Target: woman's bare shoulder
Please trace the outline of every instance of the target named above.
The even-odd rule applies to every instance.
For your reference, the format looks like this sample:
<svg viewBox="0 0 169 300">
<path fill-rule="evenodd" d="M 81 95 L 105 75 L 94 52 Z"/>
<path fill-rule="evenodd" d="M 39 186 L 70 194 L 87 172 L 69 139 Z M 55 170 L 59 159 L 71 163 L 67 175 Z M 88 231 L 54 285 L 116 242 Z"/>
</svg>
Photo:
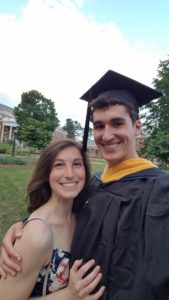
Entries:
<svg viewBox="0 0 169 300">
<path fill-rule="evenodd" d="M 40 219 L 30 219 L 25 225 L 23 230 L 23 234 L 21 238 L 22 239 L 17 240 L 15 244 L 16 249 L 17 248 L 21 246 L 19 245 L 29 245 L 30 248 L 38 251 L 42 251 L 46 250 L 47 251 L 52 249 L 52 235 L 49 224 L 48 223 L 43 221 Z"/>
</svg>

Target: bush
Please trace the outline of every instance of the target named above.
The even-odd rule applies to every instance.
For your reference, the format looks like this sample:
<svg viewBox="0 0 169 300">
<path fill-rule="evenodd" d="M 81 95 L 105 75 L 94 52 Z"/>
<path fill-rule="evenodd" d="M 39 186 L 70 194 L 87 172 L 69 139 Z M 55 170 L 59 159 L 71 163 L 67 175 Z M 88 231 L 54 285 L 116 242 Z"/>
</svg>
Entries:
<svg viewBox="0 0 169 300">
<path fill-rule="evenodd" d="M 7 143 L 4 142 L 0 143 L 0 153 L 7 154 L 5 153 L 9 153 L 9 150 L 11 152 L 12 151 L 12 147 L 10 143 Z"/>
<path fill-rule="evenodd" d="M 25 148 L 19 147 L 16 143 L 15 148 L 15 154 L 19 156 L 30 156 L 35 153 L 35 148 L 31 147 L 27 147 Z M 7 154 L 11 155 L 13 150 L 13 142 L 11 141 L 7 141 L 9 142 L 4 142 L 0 143 L 0 154 Z"/>
<path fill-rule="evenodd" d="M 0 164 L 13 164 L 22 165 L 26 164 L 26 161 L 23 159 L 19 157 L 4 156 L 0 156 Z"/>
<path fill-rule="evenodd" d="M 15 150 L 16 155 L 21 156 L 31 156 L 33 153 L 34 155 L 35 149 L 31 147 L 21 148 L 20 147 L 16 147 Z"/>
</svg>

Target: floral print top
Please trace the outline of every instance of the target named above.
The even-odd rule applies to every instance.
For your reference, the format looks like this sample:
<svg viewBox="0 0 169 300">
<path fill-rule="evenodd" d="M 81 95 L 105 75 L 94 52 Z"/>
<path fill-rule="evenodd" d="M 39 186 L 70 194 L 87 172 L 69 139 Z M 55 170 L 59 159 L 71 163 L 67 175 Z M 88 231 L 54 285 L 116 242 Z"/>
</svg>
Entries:
<svg viewBox="0 0 169 300">
<path fill-rule="evenodd" d="M 70 253 L 62 250 L 54 249 L 52 255 L 48 277 L 47 283 L 46 294 L 56 291 L 63 288 L 67 286 L 69 277 L 69 269 Z M 43 282 L 44 284 L 45 275 L 47 271 L 48 267 L 48 265 L 43 268 L 39 274 L 37 281 L 31 294 L 30 297 L 35 297 L 42 296 Z"/>
</svg>

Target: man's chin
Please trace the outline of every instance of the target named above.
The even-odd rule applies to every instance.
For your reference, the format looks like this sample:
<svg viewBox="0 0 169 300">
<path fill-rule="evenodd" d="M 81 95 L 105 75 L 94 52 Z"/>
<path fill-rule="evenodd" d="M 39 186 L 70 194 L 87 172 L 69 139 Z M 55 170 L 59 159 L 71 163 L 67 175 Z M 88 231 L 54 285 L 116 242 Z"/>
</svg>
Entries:
<svg viewBox="0 0 169 300">
<path fill-rule="evenodd" d="M 114 155 L 106 153 L 102 153 L 102 158 L 107 161 L 108 166 L 110 167 L 118 164 L 123 161 L 123 158 L 118 156 L 120 155 L 118 154 Z"/>
</svg>

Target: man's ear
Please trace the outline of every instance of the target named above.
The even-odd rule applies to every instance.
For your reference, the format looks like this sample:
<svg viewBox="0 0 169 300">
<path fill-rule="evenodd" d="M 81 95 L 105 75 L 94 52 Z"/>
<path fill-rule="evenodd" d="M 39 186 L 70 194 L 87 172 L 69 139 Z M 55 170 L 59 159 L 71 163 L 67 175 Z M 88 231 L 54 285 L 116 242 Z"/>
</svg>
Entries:
<svg viewBox="0 0 169 300">
<path fill-rule="evenodd" d="M 139 120 L 138 119 L 135 123 L 135 135 L 136 137 L 140 135 L 141 134 L 142 124 L 141 126 L 141 121 Z"/>
</svg>

